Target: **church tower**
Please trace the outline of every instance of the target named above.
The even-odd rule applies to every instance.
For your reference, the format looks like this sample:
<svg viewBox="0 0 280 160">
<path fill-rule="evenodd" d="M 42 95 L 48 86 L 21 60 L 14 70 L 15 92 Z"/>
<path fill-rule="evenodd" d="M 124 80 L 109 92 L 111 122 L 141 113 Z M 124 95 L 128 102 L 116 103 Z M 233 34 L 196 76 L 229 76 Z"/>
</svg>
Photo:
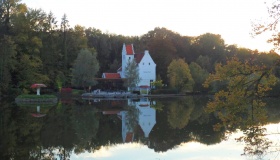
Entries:
<svg viewBox="0 0 280 160">
<path fill-rule="evenodd" d="M 127 45 L 123 44 L 122 55 L 122 67 L 121 78 L 125 78 L 125 73 L 126 75 L 125 71 L 126 71 L 125 69 L 127 65 L 128 61 L 133 60 L 134 58 L 134 53 L 135 55 L 134 51 L 133 44 Z"/>
</svg>

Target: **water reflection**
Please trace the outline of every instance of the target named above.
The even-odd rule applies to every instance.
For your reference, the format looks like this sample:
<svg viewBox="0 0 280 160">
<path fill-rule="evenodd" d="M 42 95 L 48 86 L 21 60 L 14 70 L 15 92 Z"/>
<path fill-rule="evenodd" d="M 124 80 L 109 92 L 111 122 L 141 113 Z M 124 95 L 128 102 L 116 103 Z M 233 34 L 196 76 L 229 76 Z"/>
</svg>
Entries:
<svg viewBox="0 0 280 160">
<path fill-rule="evenodd" d="M 38 118 L 46 116 L 46 114 L 41 113 L 40 109 L 41 111 L 41 108 L 39 104 L 37 107 L 37 112 L 33 113 L 31 113 L 32 116 Z"/>
<path fill-rule="evenodd" d="M 209 146 L 221 144 L 224 140 L 228 139 L 231 133 L 240 130 L 245 133 L 235 138 L 239 142 L 245 143 L 245 146 L 240 146 L 247 155 L 256 155 L 262 158 L 270 151 L 271 141 L 267 136 L 265 128 L 255 123 L 261 119 L 254 116 L 254 123 L 247 123 L 252 117 L 252 115 L 248 116 L 244 113 L 240 114 L 244 122 L 240 123 L 225 123 L 218 117 L 217 113 L 210 113 L 205 112 L 205 107 L 210 97 L 183 97 L 181 98 L 168 98 L 152 99 L 144 98 L 140 99 L 104 100 L 98 100 L 94 99 L 84 100 L 77 98 L 70 101 L 60 101 L 57 105 L 51 106 L 38 105 L 26 106 L 22 106 L 9 102 L 1 102 L 0 123 L 0 159 L 72 159 L 74 155 L 78 157 L 87 152 L 94 154 L 104 147 L 109 148 L 113 146 L 137 143 L 148 148 L 156 153 L 164 152 L 168 153 L 172 150 L 176 151 L 182 144 L 191 144 L 195 142 Z M 266 114 L 272 115 L 267 118 L 267 122 L 279 122 L 280 118 L 277 103 L 273 103 L 269 100 L 270 107 L 267 111 L 260 114 L 258 110 L 255 110 L 259 115 Z M 37 119 L 30 115 L 36 113 L 44 114 L 45 115 Z M 214 129 L 215 124 L 222 124 L 218 131 Z M 221 151 L 216 149 L 215 153 L 217 154 Z M 253 113 L 249 108 L 248 112 Z"/>
<path fill-rule="evenodd" d="M 150 133 L 152 129 L 156 123 L 156 114 L 155 109 L 151 108 L 149 99 L 147 98 L 142 98 L 138 101 L 133 101 L 132 99 L 128 99 L 128 106 L 125 110 L 121 111 L 118 115 L 119 115 L 122 121 L 122 132 L 123 142 L 133 142 L 134 140 L 134 136 L 138 126 L 139 126 L 139 130 L 143 132 L 145 138 L 148 138 Z"/>
<path fill-rule="evenodd" d="M 256 157 L 257 159 L 261 159 L 267 154 L 270 147 L 273 142 L 266 137 L 266 128 L 263 126 L 268 123 L 266 118 L 268 117 L 265 106 L 264 99 L 256 98 L 254 97 L 249 99 L 245 97 L 239 98 L 239 102 L 236 98 L 226 98 L 222 100 L 216 97 L 215 99 L 207 104 L 206 110 L 211 113 L 211 112 L 215 113 L 217 117 L 221 120 L 221 123 L 215 124 L 214 129 L 218 131 L 223 127 L 226 131 L 228 137 L 230 134 L 239 130 L 243 132 L 243 135 L 237 138 L 236 137 L 237 142 L 244 142 L 245 146 L 243 150 L 244 151 L 243 155 Z"/>
</svg>

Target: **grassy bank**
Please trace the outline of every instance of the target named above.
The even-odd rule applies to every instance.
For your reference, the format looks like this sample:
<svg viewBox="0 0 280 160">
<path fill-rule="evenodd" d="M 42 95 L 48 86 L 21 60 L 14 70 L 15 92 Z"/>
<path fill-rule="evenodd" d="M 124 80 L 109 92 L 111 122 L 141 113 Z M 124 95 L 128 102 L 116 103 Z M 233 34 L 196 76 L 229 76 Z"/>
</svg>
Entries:
<svg viewBox="0 0 280 160">
<path fill-rule="evenodd" d="M 20 95 L 16 98 L 20 98 L 33 99 L 45 99 L 54 98 L 58 98 L 54 95 L 50 95 L 46 94 L 42 95 L 31 95 L 23 94 L 25 95 Z"/>
</svg>

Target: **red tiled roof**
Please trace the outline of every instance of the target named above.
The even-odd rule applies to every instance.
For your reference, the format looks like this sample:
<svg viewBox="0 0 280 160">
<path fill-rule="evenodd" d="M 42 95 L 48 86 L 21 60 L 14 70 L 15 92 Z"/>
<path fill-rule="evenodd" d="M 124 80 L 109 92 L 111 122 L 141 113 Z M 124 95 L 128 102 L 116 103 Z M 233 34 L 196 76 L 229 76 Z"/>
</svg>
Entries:
<svg viewBox="0 0 280 160">
<path fill-rule="evenodd" d="M 134 56 L 136 63 L 140 63 L 144 55 L 144 53 L 138 53 L 134 55 Z"/>
<path fill-rule="evenodd" d="M 140 88 L 150 88 L 150 86 L 146 85 L 141 85 Z"/>
<path fill-rule="evenodd" d="M 126 45 L 126 49 L 127 55 L 133 55 L 133 45 L 132 44 L 130 45 Z"/>
<path fill-rule="evenodd" d="M 121 78 L 120 74 L 118 73 L 102 73 L 106 76 L 103 78 L 110 79 L 116 79 Z"/>
</svg>

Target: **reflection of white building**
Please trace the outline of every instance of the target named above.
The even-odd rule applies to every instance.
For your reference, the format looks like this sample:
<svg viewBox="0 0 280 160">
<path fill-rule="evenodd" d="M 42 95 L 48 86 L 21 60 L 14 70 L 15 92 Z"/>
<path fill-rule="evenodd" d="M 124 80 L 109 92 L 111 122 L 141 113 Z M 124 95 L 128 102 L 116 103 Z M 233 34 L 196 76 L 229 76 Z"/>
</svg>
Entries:
<svg viewBox="0 0 280 160">
<path fill-rule="evenodd" d="M 156 123 L 156 113 L 155 109 L 150 107 L 150 100 L 149 102 L 148 98 L 141 98 L 139 102 L 136 102 L 136 107 L 138 108 L 139 112 L 139 119 L 138 123 L 143 131 L 146 138 L 147 137 L 148 137 L 152 129 Z"/>
<path fill-rule="evenodd" d="M 148 98 L 141 98 L 140 101 L 136 102 L 129 100 L 128 101 L 128 105 L 131 106 L 136 106 L 136 108 L 139 112 L 138 117 L 138 124 L 142 130 L 144 134 L 145 137 L 148 138 L 150 133 L 152 129 L 156 123 L 156 111 L 155 109 L 150 107 L 150 102 Z M 129 123 L 127 117 L 129 113 L 128 111 L 121 111 L 118 115 L 121 117 L 122 121 L 122 132 L 123 142 L 132 142 L 134 139 L 134 130 L 130 127 L 128 125 Z"/>
</svg>

